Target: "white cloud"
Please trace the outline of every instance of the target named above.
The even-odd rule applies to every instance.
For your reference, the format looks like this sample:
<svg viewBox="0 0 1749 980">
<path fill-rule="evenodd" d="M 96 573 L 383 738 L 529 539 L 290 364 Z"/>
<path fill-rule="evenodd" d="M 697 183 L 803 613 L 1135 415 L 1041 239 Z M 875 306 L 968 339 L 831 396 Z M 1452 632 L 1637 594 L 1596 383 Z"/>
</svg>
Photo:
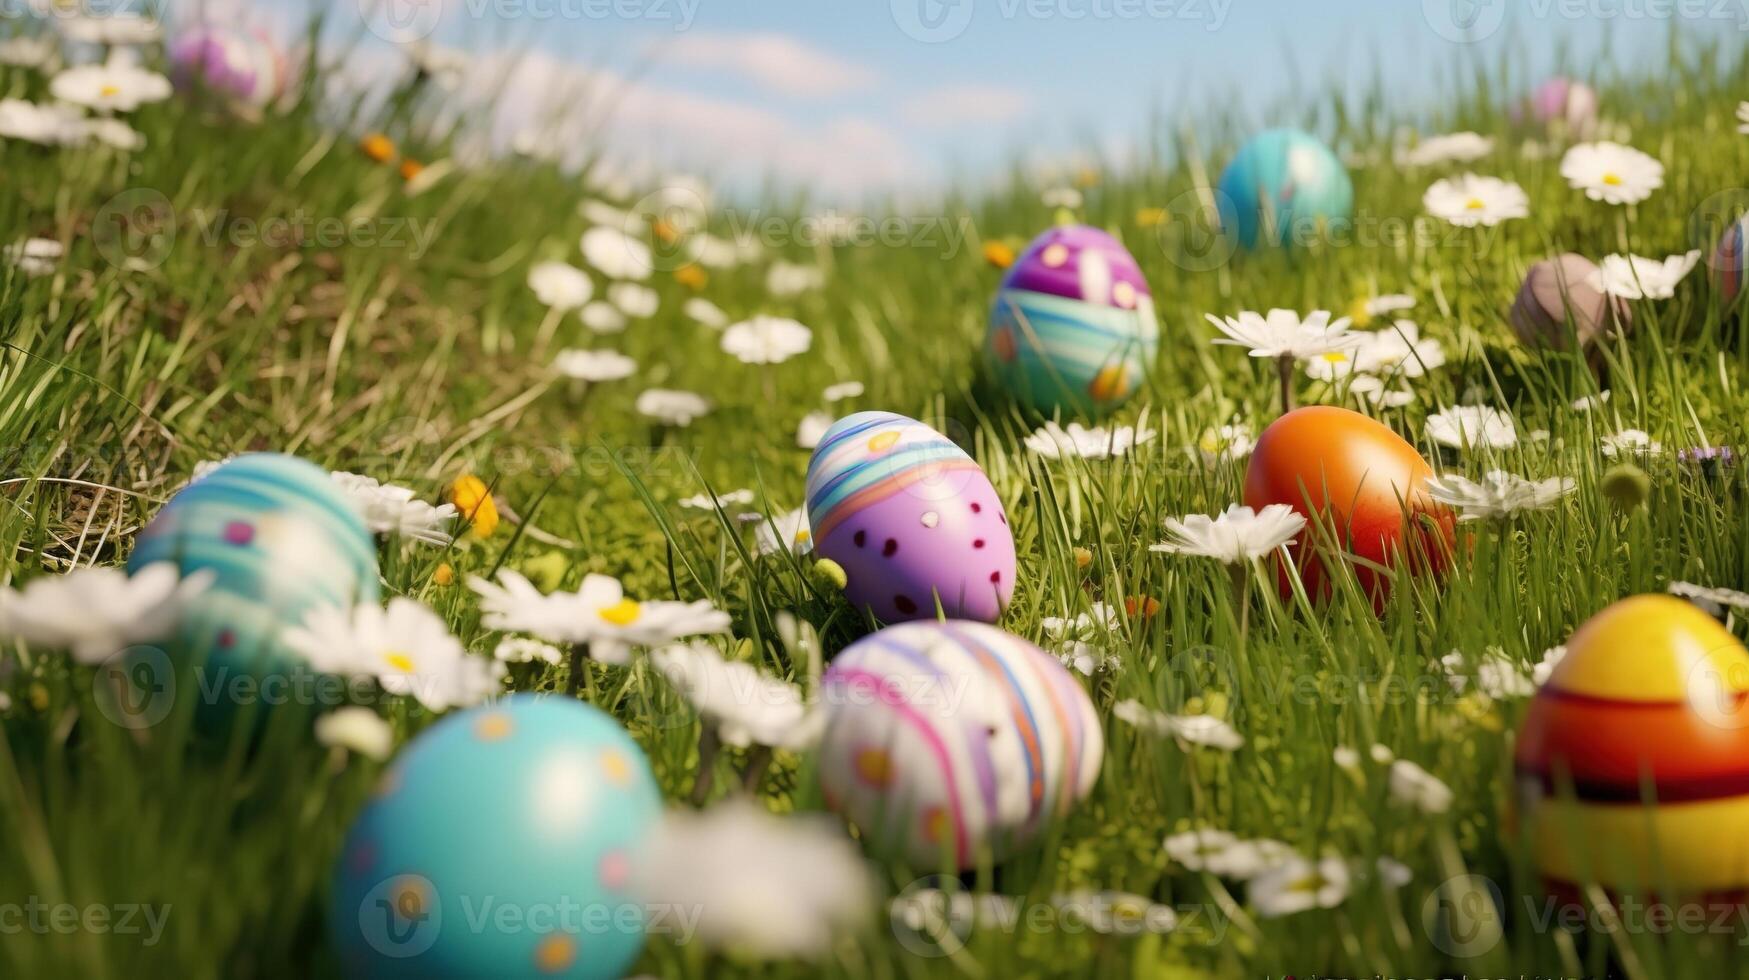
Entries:
<svg viewBox="0 0 1749 980">
<path fill-rule="evenodd" d="M 743 76 L 764 87 L 794 97 L 824 100 L 872 86 L 880 77 L 876 70 L 807 44 L 791 36 L 778 33 L 718 34 L 692 33 L 654 45 L 649 51 L 654 58 L 668 65 L 724 71 Z"/>
<path fill-rule="evenodd" d="M 905 101 L 900 108 L 901 116 L 907 121 L 916 125 L 937 128 L 946 128 L 967 125 L 998 125 L 1013 121 L 1025 112 L 1031 101 L 1025 93 L 1001 86 L 978 84 L 964 84 L 947 86 L 920 94 Z"/>
</svg>

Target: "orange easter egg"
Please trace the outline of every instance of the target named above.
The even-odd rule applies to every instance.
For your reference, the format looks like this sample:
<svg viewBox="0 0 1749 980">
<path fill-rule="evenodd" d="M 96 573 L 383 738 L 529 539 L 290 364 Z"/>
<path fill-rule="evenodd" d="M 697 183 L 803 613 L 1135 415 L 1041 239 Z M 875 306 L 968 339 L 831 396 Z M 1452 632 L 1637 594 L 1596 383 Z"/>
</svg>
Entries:
<svg viewBox="0 0 1749 980">
<path fill-rule="evenodd" d="M 1244 500 L 1255 509 L 1278 503 L 1289 505 L 1323 530 L 1308 527 L 1295 546 L 1294 561 L 1309 596 L 1322 597 L 1331 590 L 1327 569 L 1341 565 L 1341 560 L 1318 552 L 1336 542 L 1359 563 L 1352 565 L 1362 588 L 1381 609 L 1389 593 L 1391 578 L 1374 567 L 1392 568 L 1406 561 L 1411 569 L 1436 573 L 1446 566 L 1452 547 L 1454 516 L 1429 496 L 1425 486 L 1433 471 L 1414 447 L 1386 426 L 1360 413 L 1338 407 L 1312 406 L 1289 412 L 1272 423 L 1258 439 L 1247 469 Z M 1284 593 L 1291 587 L 1284 567 L 1282 582 Z"/>
<path fill-rule="evenodd" d="M 1520 731 L 1515 760 L 1520 800 L 1519 813 L 1537 868 L 1558 892 L 1571 894 L 1576 886 L 1593 881 L 1615 894 L 1676 892 L 1686 898 L 1739 898 L 1749 886 L 1749 650 L 1711 617 L 1685 601 L 1662 595 L 1639 595 L 1616 602 L 1588 620 L 1570 639 L 1567 650 L 1531 703 Z"/>
</svg>

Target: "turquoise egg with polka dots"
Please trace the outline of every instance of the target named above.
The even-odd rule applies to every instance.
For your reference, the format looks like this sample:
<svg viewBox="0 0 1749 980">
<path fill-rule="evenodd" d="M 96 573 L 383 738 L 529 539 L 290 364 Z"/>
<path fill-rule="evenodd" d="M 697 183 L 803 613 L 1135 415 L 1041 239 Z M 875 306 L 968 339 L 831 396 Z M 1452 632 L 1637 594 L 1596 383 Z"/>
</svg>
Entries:
<svg viewBox="0 0 1749 980">
<path fill-rule="evenodd" d="M 331 939 L 346 976 L 360 978 L 619 978 L 638 956 L 644 941 L 645 909 L 629 887 L 663 804 L 641 748 L 610 715 L 573 699 L 525 694 L 449 716 L 413 740 L 390 766 L 374 796 L 351 827 L 335 869 L 329 912 Z"/>
<path fill-rule="evenodd" d="M 300 625 L 311 611 L 322 607 L 345 608 L 379 599 L 376 542 L 352 504 L 334 485 L 326 469 L 285 454 L 263 453 L 239 456 L 214 468 L 177 492 L 140 533 L 127 565 L 130 574 L 156 562 L 173 562 L 185 576 L 205 571 L 212 576 L 211 586 L 186 609 L 175 645 L 176 653 L 202 658 L 203 690 L 209 699 L 225 700 L 235 689 L 227 680 L 241 675 L 259 679 L 291 670 L 301 659 L 283 645 L 285 627 Z M 236 706 L 202 703 L 202 709 Z"/>
</svg>

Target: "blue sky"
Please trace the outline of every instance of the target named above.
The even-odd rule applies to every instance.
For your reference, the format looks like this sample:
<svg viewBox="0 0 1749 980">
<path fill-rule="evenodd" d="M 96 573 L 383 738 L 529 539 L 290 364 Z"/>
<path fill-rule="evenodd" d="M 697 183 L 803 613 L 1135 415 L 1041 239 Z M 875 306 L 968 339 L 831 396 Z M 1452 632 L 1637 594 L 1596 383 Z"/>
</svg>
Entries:
<svg viewBox="0 0 1749 980">
<path fill-rule="evenodd" d="M 1090 147 L 1125 154 L 1148 132 L 1149 117 L 1230 115 L 1243 128 L 1284 121 L 1285 107 L 1311 104 L 1337 86 L 1353 91 L 1379 74 L 1405 109 L 1436 109 L 1453 69 L 1475 60 L 1497 66 L 1504 58 L 1530 78 L 1553 69 L 1562 50 L 1569 68 L 1588 76 L 1661 55 L 1672 22 L 1686 33 L 1748 37 L 1749 0 L 970 0 L 336 0 L 336 9 L 363 6 L 382 31 L 391 4 L 408 32 L 469 51 L 503 69 L 519 51 L 517 77 L 500 109 L 512 129 L 587 104 L 595 125 L 566 133 L 569 141 L 603 142 L 628 165 L 695 170 L 742 185 L 769 176 L 835 199 L 974 179 L 998 170 L 1020 154 L 1040 160 L 1067 158 Z M 257 0 L 283 15 L 291 0 Z"/>
</svg>

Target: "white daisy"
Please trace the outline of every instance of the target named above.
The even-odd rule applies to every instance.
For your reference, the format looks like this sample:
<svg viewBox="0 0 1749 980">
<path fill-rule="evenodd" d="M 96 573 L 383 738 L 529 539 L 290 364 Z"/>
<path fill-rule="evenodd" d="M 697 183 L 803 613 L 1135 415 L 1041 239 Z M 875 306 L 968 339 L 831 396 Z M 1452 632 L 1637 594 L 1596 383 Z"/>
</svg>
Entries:
<svg viewBox="0 0 1749 980">
<path fill-rule="evenodd" d="M 637 371 L 637 361 L 613 350 L 594 350 L 566 349 L 555 357 L 553 364 L 556 371 L 565 377 L 588 382 L 601 382 L 624 379 Z"/>
<path fill-rule="evenodd" d="M 1406 294 L 1384 294 L 1367 299 L 1362 307 L 1368 317 L 1377 317 L 1414 308 L 1415 303 L 1414 298 Z"/>
<path fill-rule="evenodd" d="M 816 958 L 828 955 L 838 941 L 864 927 L 875 904 L 876 889 L 859 850 L 832 818 L 808 813 L 776 817 L 755 801 L 737 796 L 705 811 L 669 810 L 634 866 L 634 890 L 643 902 L 654 907 L 685 909 L 695 916 L 696 938 L 709 948 L 733 951 L 737 956 L 766 959 Z"/>
<path fill-rule="evenodd" d="M 1238 840 L 1204 857 L 1203 870 L 1224 878 L 1247 881 L 1297 856 L 1296 850 L 1282 841 L 1264 838 L 1258 839 Z"/>
<path fill-rule="evenodd" d="M 371 709 L 356 705 L 348 705 L 323 715 L 314 722 L 314 732 L 318 744 L 338 748 L 379 761 L 387 759 L 393 752 L 394 740 L 392 727 Z"/>
<path fill-rule="evenodd" d="M 813 549 L 813 542 L 807 514 L 805 508 L 798 508 L 775 516 L 761 523 L 756 531 L 756 546 L 758 555 L 767 555 L 785 552 L 795 555 L 809 554 Z"/>
<path fill-rule="evenodd" d="M 604 301 L 595 301 L 587 304 L 582 308 L 580 316 L 585 327 L 595 333 L 617 333 L 625 330 L 628 322 L 624 313 L 612 304 Z"/>
<path fill-rule="evenodd" d="M 774 262 L 768 271 L 766 282 L 766 290 L 772 295 L 778 297 L 787 297 L 822 288 L 824 284 L 824 273 L 819 267 L 799 265 L 783 261 Z"/>
<path fill-rule="evenodd" d="M 1494 139 L 1466 131 L 1427 138 L 1412 148 L 1399 149 L 1394 156 L 1397 164 L 1404 167 L 1429 166 L 1449 162 L 1471 162 L 1488 155 L 1494 149 Z"/>
<path fill-rule="evenodd" d="M 453 504 L 434 505 L 419 499 L 413 489 L 391 484 L 384 484 L 371 477 L 345 472 L 330 473 L 332 482 L 352 503 L 373 533 L 398 535 L 431 544 L 448 545 L 453 538 L 446 528 L 458 512 Z"/>
<path fill-rule="evenodd" d="M 798 424 L 796 439 L 799 448 L 810 450 L 815 449 L 835 420 L 833 414 L 822 411 L 814 411 L 804 416 Z"/>
<path fill-rule="evenodd" d="M 1515 425 L 1509 416 L 1492 407 L 1482 406 L 1453 406 L 1429 416 L 1426 421 L 1426 430 L 1430 438 L 1439 444 L 1456 448 L 1509 448 L 1518 442 Z"/>
<path fill-rule="evenodd" d="M 746 364 L 778 364 L 806 351 L 811 347 L 812 330 L 792 319 L 762 315 L 731 325 L 722 333 L 721 348 Z"/>
<path fill-rule="evenodd" d="M 720 509 L 726 511 L 733 507 L 749 505 L 755 500 L 754 491 L 747 489 L 737 489 L 718 496 L 707 494 L 700 494 L 680 500 L 678 505 L 684 508 L 714 511 Z"/>
<path fill-rule="evenodd" d="M 649 389 L 640 394 L 634 406 L 638 413 L 666 425 L 686 427 L 695 419 L 709 413 L 712 407 L 710 402 L 702 396 L 692 392 L 664 389 Z"/>
<path fill-rule="evenodd" d="M 37 277 L 52 274 L 66 252 L 64 246 L 57 240 L 41 238 L 31 238 L 5 247 L 4 260 L 28 276 Z"/>
<path fill-rule="evenodd" d="M 637 601 L 626 596 L 619 580 L 601 574 L 588 574 L 575 592 L 542 593 L 522 575 L 510 569 L 500 569 L 497 584 L 475 576 L 467 583 L 481 598 L 482 622 L 490 629 L 531 634 L 557 644 L 588 644 L 591 656 L 604 663 L 623 664 L 629 662 L 629 648 L 662 646 L 685 637 L 728 632 L 731 618 L 707 601 Z"/>
<path fill-rule="evenodd" d="M 34 36 L 21 34 L 0 40 L 0 64 L 18 67 L 48 70 L 59 61 L 61 49 L 59 40 L 52 35 L 44 34 Z"/>
<path fill-rule="evenodd" d="M 1340 858 L 1328 857 L 1314 863 L 1296 855 L 1251 879 L 1246 892 L 1249 903 L 1261 918 L 1276 918 L 1311 910 L 1332 908 L 1341 904 L 1347 897 L 1350 885 L 1350 875 L 1346 863 Z"/>
<path fill-rule="evenodd" d="M 1535 481 L 1499 470 L 1489 470 L 1478 483 L 1457 475 L 1447 475 L 1427 480 L 1428 493 L 1436 500 L 1461 512 L 1461 519 L 1465 521 L 1508 516 L 1525 511 L 1547 509 L 1574 491 L 1576 486 L 1573 480 L 1559 477 Z"/>
<path fill-rule="evenodd" d="M 1546 683 L 1553 670 L 1566 655 L 1567 649 L 1565 645 L 1557 645 L 1545 651 L 1537 664 L 1533 668 L 1532 677 L 1533 683 L 1539 687 Z"/>
<path fill-rule="evenodd" d="M 397 596 L 385 608 L 373 602 L 361 604 L 350 610 L 323 607 L 309 612 L 301 626 L 284 631 L 285 644 L 305 657 L 314 670 L 340 676 L 373 678 L 387 693 L 412 697 L 430 710 L 438 712 L 477 704 L 500 691 L 504 665 L 468 654 L 439 615 L 415 600 Z"/>
<path fill-rule="evenodd" d="M 1118 426 L 1108 429 L 1103 427 L 1090 428 L 1071 422 L 1066 429 L 1053 420 L 1024 439 L 1025 445 L 1035 453 L 1049 459 L 1065 458 L 1104 459 L 1125 456 L 1134 446 L 1151 441 L 1157 432 L 1146 427 Z"/>
<path fill-rule="evenodd" d="M 168 99 L 172 93 L 171 82 L 162 75 L 111 59 L 109 63 L 83 65 L 67 69 L 56 75 L 50 82 L 50 94 L 60 101 L 106 112 L 130 112 L 142 105 Z"/>
<path fill-rule="evenodd" d="M 822 393 L 823 400 L 828 403 L 832 403 L 843 400 L 862 396 L 865 390 L 864 385 L 858 381 L 847 381 L 828 386 Z"/>
<path fill-rule="evenodd" d="M 721 329 L 728 324 L 729 318 L 717 305 L 701 297 L 693 297 L 684 303 L 682 309 L 685 315 L 702 325 L 715 329 Z"/>
<path fill-rule="evenodd" d="M 1356 371 L 1382 377 L 1418 378 L 1446 363 L 1445 351 L 1439 340 L 1420 337 L 1418 325 L 1410 320 L 1398 319 L 1389 327 L 1361 335 L 1364 341 L 1354 353 Z"/>
<path fill-rule="evenodd" d="M 1570 406 L 1575 412 L 1588 413 L 1600 409 L 1609 402 L 1611 395 L 1610 391 L 1605 390 L 1593 395 L 1589 395 L 1573 401 Z"/>
<path fill-rule="evenodd" d="M 1428 213 L 1461 227 L 1494 226 L 1506 220 L 1525 218 L 1529 212 L 1527 194 L 1518 184 L 1498 178 L 1467 173 L 1437 181 L 1424 192 L 1423 205 Z"/>
<path fill-rule="evenodd" d="M 1700 250 L 1692 250 L 1684 254 L 1669 256 L 1661 261 L 1634 255 L 1613 254 L 1604 257 L 1589 278 L 1588 285 L 1612 295 L 1628 299 L 1668 299 L 1674 295 L 1675 287 L 1695 267 L 1701 256 Z"/>
<path fill-rule="evenodd" d="M 593 225 L 603 226 L 612 229 L 617 229 L 630 236 L 636 237 L 641 236 L 648 230 L 648 222 L 641 215 L 618 208 L 603 201 L 591 198 L 583 201 L 578 207 L 578 213 Z"/>
<path fill-rule="evenodd" d="M 647 244 L 618 227 L 598 226 L 590 229 L 581 236 L 580 245 L 585 260 L 594 268 L 611 280 L 645 280 L 653 272 L 653 257 Z"/>
<path fill-rule="evenodd" d="M 1121 657 L 1083 642 L 1075 641 L 1057 654 L 1059 660 L 1067 667 L 1089 677 L 1093 676 L 1097 673 L 1114 673 L 1121 670 L 1122 662 Z"/>
<path fill-rule="evenodd" d="M 582 270 L 563 262 L 549 261 L 536 264 L 529 269 L 527 283 L 539 302 L 551 308 L 566 311 L 582 308 L 593 296 L 593 282 Z"/>
<path fill-rule="evenodd" d="M 1041 618 L 1040 627 L 1044 634 L 1052 640 L 1095 640 L 1120 628 L 1123 622 L 1118 607 L 1102 602 L 1093 602 L 1090 612 L 1079 612 L 1067 617 L 1046 616 Z"/>
<path fill-rule="evenodd" d="M 1645 456 L 1655 456 L 1663 453 L 1663 447 L 1646 432 L 1642 430 L 1628 428 L 1601 437 L 1600 448 L 1606 456 L 1614 457 L 1622 455 Z"/>
<path fill-rule="evenodd" d="M 1191 871 L 1202 871 L 1206 869 L 1206 859 L 1238 842 L 1236 835 L 1224 830 L 1204 828 L 1169 835 L 1163 842 L 1163 848 L 1169 858 Z"/>
<path fill-rule="evenodd" d="M 1196 449 L 1206 464 L 1211 466 L 1224 461 L 1229 462 L 1240 461 L 1249 456 L 1255 447 L 1255 436 L 1250 427 L 1237 423 L 1206 429 L 1199 438 Z"/>
<path fill-rule="evenodd" d="M 1348 332 L 1350 320 L 1345 317 L 1332 321 L 1328 311 L 1316 310 L 1302 318 L 1295 310 L 1272 309 L 1265 315 L 1243 310 L 1237 317 L 1221 318 L 1207 314 L 1207 320 L 1226 336 L 1212 341 L 1218 345 L 1234 345 L 1247 348 L 1252 357 L 1308 359 L 1334 352 L 1351 350 L 1364 340 Z"/>
<path fill-rule="evenodd" d="M 39 104 L 16 98 L 0 99 L 0 137 L 53 146 L 76 142 L 85 120 L 78 108 L 62 103 Z"/>
<path fill-rule="evenodd" d="M 606 291 L 607 301 L 629 318 L 642 319 L 653 316 L 659 308 L 659 295 L 655 290 L 635 283 L 627 282 L 617 282 L 610 285 Z"/>
<path fill-rule="evenodd" d="M 1183 742 L 1230 752 L 1243 747 L 1244 739 L 1227 721 L 1207 714 L 1173 715 L 1148 708 L 1131 698 L 1114 704 L 1113 716 L 1145 733 L 1175 738 Z"/>
<path fill-rule="evenodd" d="M 493 649 L 493 659 L 502 663 L 522 663 L 539 662 L 555 666 L 564 661 L 564 651 L 555 646 L 532 638 L 515 636 L 506 636 Z"/>
<path fill-rule="evenodd" d="M 1389 791 L 1393 801 L 1419 810 L 1429 814 L 1440 814 L 1449 810 L 1454 800 L 1454 793 L 1445 783 L 1415 763 L 1404 759 L 1396 759 L 1390 763 L 1389 776 Z"/>
<path fill-rule="evenodd" d="M 64 574 L 38 577 L 18 591 L 0 589 L 0 636 L 33 648 L 66 650 L 78 663 L 99 664 L 131 645 L 162 640 L 174 632 L 188 604 L 208 588 L 214 576 L 208 570 L 184 577 L 171 562 L 156 562 L 130 575 L 120 568 L 80 566 Z"/>
<path fill-rule="evenodd" d="M 1063 208 L 1072 210 L 1079 209 L 1083 203 L 1083 196 L 1078 189 L 1068 186 L 1056 186 L 1043 191 L 1040 196 L 1041 203 L 1050 208 Z"/>
<path fill-rule="evenodd" d="M 1737 131 L 1741 134 L 1749 135 L 1749 101 L 1738 103 L 1736 111 L 1736 117 L 1738 124 Z"/>
<path fill-rule="evenodd" d="M 766 675 L 747 662 L 725 659 L 716 649 L 703 643 L 667 646 L 652 653 L 651 662 L 698 712 L 704 724 L 714 727 L 724 744 L 743 748 L 754 745 L 794 749 L 805 748 L 818 734 L 798 686 Z"/>
<path fill-rule="evenodd" d="M 1664 167 L 1658 160 L 1639 150 L 1614 142 L 1602 141 L 1575 145 L 1567 151 L 1561 162 L 1560 173 L 1574 189 L 1583 190 L 1590 200 L 1613 204 L 1632 204 L 1645 200 L 1655 190 L 1663 186 Z"/>
<path fill-rule="evenodd" d="M 81 143 L 89 139 L 125 151 L 134 151 L 145 147 L 145 137 L 131 126 L 119 119 L 106 117 L 77 120 L 71 127 L 70 142 Z"/>
<path fill-rule="evenodd" d="M 1287 504 L 1268 504 L 1261 511 L 1235 504 L 1218 516 L 1200 515 L 1165 519 L 1168 542 L 1149 546 L 1151 551 L 1213 558 L 1227 564 L 1242 563 L 1271 554 L 1293 541 L 1306 525 L 1306 519 Z"/>
</svg>

